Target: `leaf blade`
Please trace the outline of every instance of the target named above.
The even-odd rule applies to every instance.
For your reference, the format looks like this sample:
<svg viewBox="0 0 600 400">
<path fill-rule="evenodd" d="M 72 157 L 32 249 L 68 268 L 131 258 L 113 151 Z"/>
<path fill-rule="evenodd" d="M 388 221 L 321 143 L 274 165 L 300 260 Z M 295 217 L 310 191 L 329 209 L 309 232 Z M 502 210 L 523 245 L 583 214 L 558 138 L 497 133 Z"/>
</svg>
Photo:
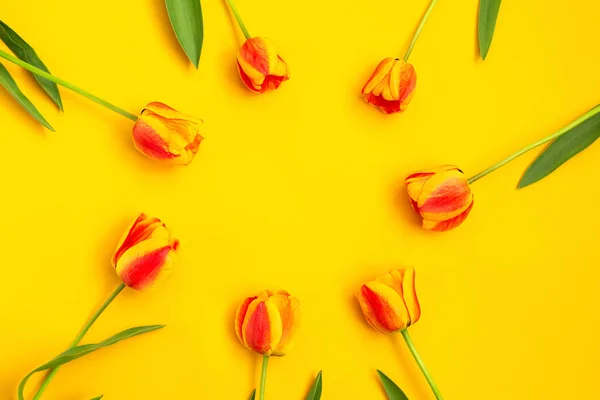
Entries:
<svg viewBox="0 0 600 400">
<path fill-rule="evenodd" d="M 20 89 L 4 65 L 0 63 L 0 85 L 4 87 L 13 98 L 34 118 L 40 123 L 48 129 L 52 131 L 56 131 L 54 129 L 33 104 Z"/>
<path fill-rule="evenodd" d="M 82 357 L 93 352 L 112 345 L 124 340 L 146 333 L 160 329 L 164 327 L 164 325 L 153 325 L 130 328 L 120 332 L 99 343 L 78 346 L 67 350 L 60 354 L 50 361 L 35 369 L 23 378 L 18 387 L 18 400 L 24 400 L 24 396 L 23 394 L 25 386 L 28 380 L 34 373 L 58 367 L 62 365 Z"/>
<path fill-rule="evenodd" d="M 0 38 L 15 55 L 20 59 L 46 72 L 51 73 L 46 66 L 41 60 L 33 48 L 13 30 L 6 24 L 0 20 Z M 55 83 L 45 78 L 40 77 L 36 74 L 32 74 L 35 79 L 41 87 L 59 108 L 62 111 L 64 111 L 62 101 L 58 87 Z"/>
<path fill-rule="evenodd" d="M 378 375 L 386 393 L 389 400 L 408 400 L 408 398 L 402 390 L 388 377 L 381 371 L 377 370 Z"/>
<path fill-rule="evenodd" d="M 495 29 L 500 6 L 502 0 L 480 0 L 478 23 L 478 36 L 480 55 L 483 61 L 485 60 L 489 51 L 492 41 Z"/>
<path fill-rule="evenodd" d="M 560 136 L 547 146 L 529 166 L 526 170 L 519 182 L 517 188 L 520 189 L 539 181 L 560 167 L 560 166 L 595 142 L 600 136 L 600 114 L 599 112 Z"/>
<path fill-rule="evenodd" d="M 98 396 L 100 397 L 96 397 L 90 400 L 99 400 L 103 398 L 103 395 Z"/>
<path fill-rule="evenodd" d="M 256 389 L 254 389 L 249 398 L 249 400 L 255 400 L 256 393 Z"/>
<path fill-rule="evenodd" d="M 200 0 L 165 0 L 166 7 L 171 24 L 178 41 L 189 59 L 197 70 L 198 69 L 204 36 L 203 27 L 203 18 Z"/>
<path fill-rule="evenodd" d="M 321 399 L 322 389 L 322 371 L 319 371 L 311 388 L 306 398 L 306 400 L 319 400 Z"/>
</svg>

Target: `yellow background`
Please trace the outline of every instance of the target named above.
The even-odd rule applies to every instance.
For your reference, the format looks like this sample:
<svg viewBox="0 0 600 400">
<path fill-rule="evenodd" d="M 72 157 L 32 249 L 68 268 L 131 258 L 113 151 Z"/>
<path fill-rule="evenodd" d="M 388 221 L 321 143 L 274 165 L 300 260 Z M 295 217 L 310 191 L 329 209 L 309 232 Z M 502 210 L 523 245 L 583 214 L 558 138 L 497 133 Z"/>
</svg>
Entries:
<svg viewBox="0 0 600 400">
<path fill-rule="evenodd" d="M 600 145 L 596 144 L 543 181 L 518 192 L 514 187 L 536 150 L 475 184 L 476 206 L 464 225 L 448 234 L 435 234 L 421 230 L 402 192 L 404 176 L 413 170 L 454 162 L 471 175 L 525 145 L 560 128 L 600 102 L 600 60 L 598 52 L 600 5 L 592 1 L 504 1 L 488 61 L 480 62 L 476 50 L 477 1 L 439 1 L 410 59 L 419 74 L 416 94 L 406 113 L 387 116 L 363 102 L 358 92 L 381 58 L 401 55 L 428 1 L 372 0 L 365 2 L 238 0 L 238 6 L 251 33 L 273 38 L 291 67 L 292 78 L 276 92 L 256 96 L 243 87 L 237 75 L 234 56 L 242 38 L 222 0 L 204 0 L 205 40 L 199 72 L 186 60 L 171 31 L 162 0 L 48 1 L 3 1 L 1 18 L 35 47 L 52 72 L 134 113 L 156 99 L 206 120 L 205 140 L 194 163 L 184 168 L 162 166 L 141 156 L 130 143 L 131 122 L 62 88 L 65 114 L 60 114 L 26 74 L 5 62 L 24 90 L 58 131 L 45 131 L 0 90 L 2 197 L 2 278 L 0 282 L 0 397 L 15 400 L 17 383 L 28 372 L 64 349 L 91 313 L 119 283 L 109 258 L 125 226 L 141 210 L 164 219 L 181 240 L 181 257 L 170 280 L 150 294 L 125 291 L 92 328 L 85 342 L 94 342 L 133 325 L 166 323 L 165 329 L 96 353 L 63 368 L 43 398 L 81 400 L 104 394 L 106 399 L 246 399 L 258 382 L 259 359 L 239 345 L 232 328 L 234 311 L 243 298 L 265 288 L 285 288 L 301 300 L 304 321 L 293 353 L 270 363 L 267 399 L 302 400 L 317 370 L 324 369 L 324 399 L 385 399 L 374 369 L 381 368 L 403 388 L 412 400 L 433 398 L 400 337 L 381 336 L 365 324 L 353 296 L 362 283 L 398 265 L 415 265 L 423 317 L 410 334 L 446 399 L 599 399 L 600 347 L 598 246 Z"/>
</svg>

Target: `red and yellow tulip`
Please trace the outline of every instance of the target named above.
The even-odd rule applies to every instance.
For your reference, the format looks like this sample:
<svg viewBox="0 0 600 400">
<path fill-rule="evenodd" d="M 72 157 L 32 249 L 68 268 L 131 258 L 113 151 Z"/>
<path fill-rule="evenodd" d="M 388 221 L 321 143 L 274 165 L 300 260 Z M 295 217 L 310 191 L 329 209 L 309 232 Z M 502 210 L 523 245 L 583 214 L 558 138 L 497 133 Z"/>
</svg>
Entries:
<svg viewBox="0 0 600 400">
<path fill-rule="evenodd" d="M 133 129 L 133 138 L 135 147 L 146 156 L 153 159 L 183 165 L 189 164 L 193 159 L 203 138 L 200 133 L 203 121 L 199 119 L 185 115 L 160 102 L 152 102 L 147 105 L 136 122 Z"/>
<path fill-rule="evenodd" d="M 362 311 L 368 323 L 378 331 L 389 334 L 404 330 L 419 320 L 421 313 L 415 287 L 415 272 L 413 268 L 405 268 L 391 271 L 380 277 L 363 285 L 359 293 L 358 298 Z"/>
<path fill-rule="evenodd" d="M 377 67 L 374 72 L 365 85 L 362 90 L 362 94 L 367 102 L 379 108 L 388 114 L 403 111 L 405 110 L 413 96 L 416 85 L 416 73 L 414 67 L 410 64 L 398 58 L 385 58 Z"/>
<path fill-rule="evenodd" d="M 298 324 L 298 313 L 299 301 L 284 291 L 275 292 L 263 291 L 257 296 L 247 298 L 238 309 L 235 321 L 236 333 L 243 346 L 264 356 L 284 356 L 293 344 L 294 335 Z"/>
<path fill-rule="evenodd" d="M 274 43 L 265 38 L 258 37 L 254 37 L 246 40 L 238 51 L 237 60 L 239 73 L 244 84 L 251 90 L 258 93 L 276 89 L 285 81 L 290 77 L 287 64 L 278 53 Z"/>
<path fill-rule="evenodd" d="M 124 284 L 136 290 L 141 290 L 154 285 L 169 271 L 176 258 L 179 245 L 179 241 L 171 236 L 164 223 L 160 220 L 141 213 L 129 228 L 121 240 L 112 258 L 112 263 Z"/>
<path fill-rule="evenodd" d="M 460 225 L 468 216 L 473 206 L 473 195 L 468 181 L 463 172 L 457 166 L 447 165 L 436 169 L 420 171 L 410 174 L 405 181 L 409 198 L 414 209 L 422 219 L 422 225 L 424 229 L 436 231 L 445 231 L 453 229 Z"/>
</svg>

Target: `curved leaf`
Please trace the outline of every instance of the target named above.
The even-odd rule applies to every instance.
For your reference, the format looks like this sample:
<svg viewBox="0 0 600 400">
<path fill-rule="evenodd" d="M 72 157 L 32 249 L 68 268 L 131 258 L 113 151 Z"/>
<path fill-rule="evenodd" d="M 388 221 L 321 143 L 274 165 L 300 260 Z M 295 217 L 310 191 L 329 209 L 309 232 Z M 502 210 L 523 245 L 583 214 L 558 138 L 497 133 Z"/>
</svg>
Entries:
<svg viewBox="0 0 600 400">
<path fill-rule="evenodd" d="M 249 400 L 255 400 L 256 393 L 256 389 L 254 389 L 250 396 Z"/>
<path fill-rule="evenodd" d="M 554 171 L 567 161 L 594 143 L 600 136 L 600 112 L 591 117 L 560 136 L 551 143 L 533 162 L 526 170 L 518 185 L 519 189 L 525 187 L 542 179 Z"/>
<path fill-rule="evenodd" d="M 48 129 L 52 131 L 56 131 L 54 129 L 47 121 L 28 98 L 23 93 L 19 88 L 7 69 L 0 63 L 0 83 L 19 104 L 32 116 L 39 122 Z"/>
<path fill-rule="evenodd" d="M 103 395 L 100 396 L 92 399 L 93 400 L 99 400 L 103 398 Z"/>
<path fill-rule="evenodd" d="M 96 344 L 90 344 L 78 346 L 67 350 L 56 357 L 47 363 L 37 368 L 24 377 L 20 383 L 18 389 L 18 400 L 24 400 L 23 391 L 28 380 L 34 373 L 54 368 L 75 360 L 95 351 L 112 345 L 129 338 L 156 330 L 163 328 L 165 325 L 153 325 L 151 326 L 144 326 L 131 328 L 123 331 L 103 341 Z"/>
<path fill-rule="evenodd" d="M 480 0 L 478 24 L 478 35 L 480 55 L 483 60 L 486 58 L 492 42 L 500 6 L 502 0 Z"/>
<path fill-rule="evenodd" d="M 322 371 L 320 371 L 315 379 L 313 385 L 306 398 L 306 400 L 320 400 L 322 392 Z"/>
<path fill-rule="evenodd" d="M 47 67 L 41 60 L 32 47 L 21 38 L 18 34 L 2 21 L 0 21 L 0 38 L 15 55 L 20 59 L 46 72 L 50 73 Z M 63 112 L 63 106 L 58 87 L 55 83 L 47 79 L 41 77 L 35 74 L 32 74 L 38 83 L 59 108 Z"/>
<path fill-rule="evenodd" d="M 408 398 L 400 388 L 388 377 L 384 373 L 377 369 L 378 374 L 383 386 L 389 400 L 408 400 Z"/>
<path fill-rule="evenodd" d="M 198 68 L 203 42 L 203 20 L 200 0 L 165 0 L 166 6 L 170 21 L 176 36 L 181 46 L 190 60 L 196 68 Z"/>
</svg>

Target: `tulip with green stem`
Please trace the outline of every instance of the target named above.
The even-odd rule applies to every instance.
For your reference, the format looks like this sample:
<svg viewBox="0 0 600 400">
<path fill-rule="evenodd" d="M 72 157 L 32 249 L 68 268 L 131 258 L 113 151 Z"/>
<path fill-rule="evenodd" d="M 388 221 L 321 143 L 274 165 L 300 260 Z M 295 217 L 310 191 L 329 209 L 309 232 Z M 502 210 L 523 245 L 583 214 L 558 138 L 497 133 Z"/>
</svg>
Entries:
<svg viewBox="0 0 600 400">
<path fill-rule="evenodd" d="M 137 121 L 138 117 L 117 106 L 90 93 L 70 83 L 36 67 L 4 51 L 0 50 L 0 57 L 5 59 L 39 76 L 55 83 L 71 90 L 115 112 L 133 121 Z"/>
</svg>

